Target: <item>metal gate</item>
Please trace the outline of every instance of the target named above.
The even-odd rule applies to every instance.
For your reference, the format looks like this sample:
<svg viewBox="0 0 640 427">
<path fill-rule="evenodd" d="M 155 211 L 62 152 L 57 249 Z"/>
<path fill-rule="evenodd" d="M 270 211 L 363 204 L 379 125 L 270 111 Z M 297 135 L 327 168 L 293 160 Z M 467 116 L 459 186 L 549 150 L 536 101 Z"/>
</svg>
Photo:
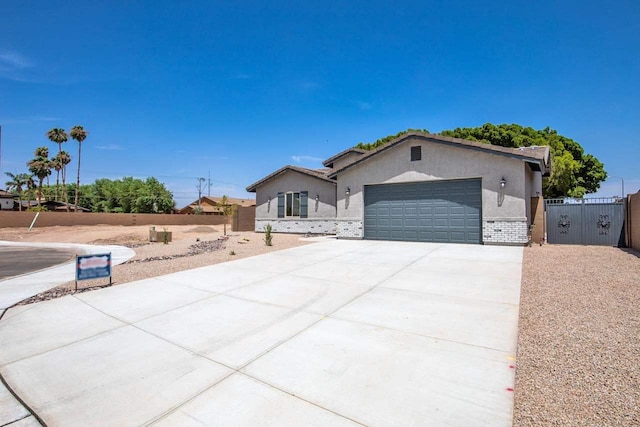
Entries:
<svg viewBox="0 0 640 427">
<path fill-rule="evenodd" d="M 547 241 L 552 244 L 571 244 L 617 246 L 622 246 L 624 241 L 623 235 L 624 215 L 624 200 L 617 198 L 601 198 L 597 199 L 549 199 L 544 201 L 547 215 Z"/>
</svg>

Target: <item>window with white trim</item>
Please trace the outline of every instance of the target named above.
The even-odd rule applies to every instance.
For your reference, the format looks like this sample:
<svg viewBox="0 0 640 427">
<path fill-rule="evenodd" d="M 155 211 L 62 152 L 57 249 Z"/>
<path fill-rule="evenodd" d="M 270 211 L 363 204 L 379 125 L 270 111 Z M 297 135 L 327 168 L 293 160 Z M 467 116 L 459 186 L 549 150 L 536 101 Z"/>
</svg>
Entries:
<svg viewBox="0 0 640 427">
<path fill-rule="evenodd" d="M 300 217 L 300 192 L 289 192 L 284 196 L 286 196 L 285 205 L 285 217 Z"/>
</svg>

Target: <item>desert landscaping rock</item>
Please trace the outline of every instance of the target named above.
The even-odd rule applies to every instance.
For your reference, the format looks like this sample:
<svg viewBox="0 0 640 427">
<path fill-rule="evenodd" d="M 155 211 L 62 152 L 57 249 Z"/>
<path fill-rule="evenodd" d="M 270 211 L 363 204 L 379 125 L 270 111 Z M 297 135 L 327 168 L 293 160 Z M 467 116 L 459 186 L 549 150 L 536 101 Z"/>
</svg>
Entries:
<svg viewBox="0 0 640 427">
<path fill-rule="evenodd" d="M 514 416 L 514 427 L 547 425 L 578 426 L 640 426 L 640 254 L 629 250 L 606 247 L 545 245 L 525 249 L 520 309 Z"/>
<path fill-rule="evenodd" d="M 30 233 L 27 229 L 17 228 L 0 228 L 0 240 L 26 242 L 95 243 L 123 245 L 132 248 L 137 254 L 127 263 L 113 267 L 113 285 L 117 285 L 143 279 L 253 256 L 311 243 L 314 241 L 301 240 L 299 235 L 285 234 L 274 236 L 273 246 L 266 246 L 262 239 L 262 234 L 251 232 L 228 232 L 226 236 L 220 231 L 211 227 L 187 225 L 168 227 L 173 234 L 173 241 L 168 244 L 148 242 L 149 226 L 100 226 L 63 226 L 35 228 Z M 75 282 L 70 282 L 27 299 L 19 304 L 27 304 L 57 298 L 74 293 Z M 78 283 L 79 292 L 94 290 L 109 286 L 106 279 L 82 281 Z M 231 251 L 236 254 L 230 256 Z"/>
</svg>

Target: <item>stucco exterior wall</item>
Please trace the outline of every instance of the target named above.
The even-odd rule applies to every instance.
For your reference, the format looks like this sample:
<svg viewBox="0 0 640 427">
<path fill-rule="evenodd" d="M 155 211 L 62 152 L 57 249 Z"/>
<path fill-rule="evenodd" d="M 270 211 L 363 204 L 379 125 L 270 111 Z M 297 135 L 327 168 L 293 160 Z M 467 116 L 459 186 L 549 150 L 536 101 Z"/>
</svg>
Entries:
<svg viewBox="0 0 640 427">
<path fill-rule="evenodd" d="M 277 218 L 278 192 L 291 192 L 308 191 L 308 220 L 321 219 L 335 221 L 336 211 L 336 189 L 335 184 L 294 171 L 288 171 L 283 174 L 259 186 L 256 190 L 256 231 L 264 232 L 264 226 L 268 221 L 274 226 L 274 231 L 300 233 L 312 232 L 292 222 L 304 222 L 306 218 Z M 281 225 L 276 228 L 276 222 Z M 315 200 L 317 194 L 319 201 Z M 293 224 L 285 224 L 290 221 Z"/>
<path fill-rule="evenodd" d="M 333 169 L 336 170 L 340 168 L 348 163 L 352 162 L 356 157 L 359 157 L 363 155 L 354 152 L 350 152 L 350 153 L 338 159 L 333 162 Z"/>
<path fill-rule="evenodd" d="M 0 198 L 0 210 L 12 210 L 14 206 L 14 199 L 10 198 Z"/>
<path fill-rule="evenodd" d="M 396 147 L 378 155 L 338 175 L 337 184 L 337 219 L 359 221 L 363 220 L 363 185 L 386 183 L 394 183 L 451 179 L 482 178 L 482 216 L 485 221 L 490 220 L 526 222 L 529 200 L 525 196 L 526 187 L 525 180 L 525 163 L 521 160 L 493 154 L 410 138 Z M 422 160 L 410 162 L 410 147 L 418 145 L 422 146 Z M 500 180 L 504 177 L 506 181 L 505 189 L 500 189 Z M 351 195 L 344 195 L 348 186 Z"/>
</svg>

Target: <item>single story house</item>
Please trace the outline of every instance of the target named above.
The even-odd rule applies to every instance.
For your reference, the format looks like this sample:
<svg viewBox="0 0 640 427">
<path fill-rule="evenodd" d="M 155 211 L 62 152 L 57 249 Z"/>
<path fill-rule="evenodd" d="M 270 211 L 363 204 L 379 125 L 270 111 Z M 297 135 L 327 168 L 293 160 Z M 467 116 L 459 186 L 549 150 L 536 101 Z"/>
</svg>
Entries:
<svg viewBox="0 0 640 427">
<path fill-rule="evenodd" d="M 0 190 L 0 210 L 13 210 L 14 206 L 14 201 L 17 197 L 17 196 L 11 193 L 4 190 Z"/>
<path fill-rule="evenodd" d="M 67 212 L 67 203 L 60 201 L 46 200 L 39 202 L 36 200 L 22 200 L 22 210 L 27 210 L 27 209 L 36 207 L 39 205 L 43 207 L 50 212 Z M 78 211 L 79 212 L 91 212 L 91 210 L 87 208 L 69 203 L 69 211 L 72 212 Z M 21 209 L 17 200 L 13 209 L 17 210 Z"/>
<path fill-rule="evenodd" d="M 222 202 L 222 197 L 203 196 L 198 200 L 196 200 L 178 211 L 181 214 L 194 214 L 198 211 L 198 207 L 200 207 L 201 213 L 207 215 L 223 215 Z M 242 207 L 256 206 L 255 200 L 251 199 L 227 198 L 227 204 Z"/>
<path fill-rule="evenodd" d="M 256 193 L 256 231 L 263 231 L 268 223 L 275 232 L 336 234 L 340 238 L 490 244 L 527 244 L 531 224 L 542 223 L 541 213 L 542 177 L 550 175 L 551 163 L 549 146 L 510 148 L 420 132 L 410 132 L 372 151 L 350 148 L 324 161 L 325 169 L 308 169 L 295 166 L 285 166 L 247 187 L 247 191 Z"/>
</svg>

